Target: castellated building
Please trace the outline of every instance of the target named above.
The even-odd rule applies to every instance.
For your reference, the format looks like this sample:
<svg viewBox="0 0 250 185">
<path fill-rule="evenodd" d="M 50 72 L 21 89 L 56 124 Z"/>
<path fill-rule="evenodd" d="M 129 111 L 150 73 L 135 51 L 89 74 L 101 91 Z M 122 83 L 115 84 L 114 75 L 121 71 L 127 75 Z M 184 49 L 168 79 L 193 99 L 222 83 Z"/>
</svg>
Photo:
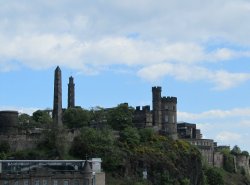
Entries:
<svg viewBox="0 0 250 185">
<path fill-rule="evenodd" d="M 151 111 L 149 105 L 145 106 L 143 106 L 141 111 L 140 105 L 139 107 L 138 105 L 135 110 L 133 122 L 137 128 L 141 128 L 152 127 L 161 134 L 169 136 L 174 139 L 177 139 L 177 98 L 175 97 L 162 97 L 161 94 L 161 87 L 152 87 L 152 102 L 153 108 Z"/>
</svg>

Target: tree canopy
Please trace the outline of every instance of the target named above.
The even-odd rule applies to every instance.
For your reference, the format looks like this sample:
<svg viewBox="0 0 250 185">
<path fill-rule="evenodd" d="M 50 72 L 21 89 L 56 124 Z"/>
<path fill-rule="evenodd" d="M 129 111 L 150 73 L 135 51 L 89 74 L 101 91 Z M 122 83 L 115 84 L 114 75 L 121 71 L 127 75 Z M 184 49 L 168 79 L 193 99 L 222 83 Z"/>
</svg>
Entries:
<svg viewBox="0 0 250 185">
<path fill-rule="evenodd" d="M 63 121 L 65 125 L 69 128 L 80 128 L 89 124 L 89 120 L 90 118 L 89 113 L 88 111 L 83 109 L 80 107 L 73 107 L 75 108 L 70 108 L 66 110 L 65 111 L 63 114 Z"/>
<path fill-rule="evenodd" d="M 109 119 L 107 120 L 108 124 L 110 124 L 113 129 L 117 130 L 121 130 L 125 129 L 125 128 L 133 125 L 132 123 L 134 108 L 129 106 L 127 105 L 129 104 L 123 103 L 125 104 L 121 104 L 116 107 L 109 110 L 107 118 Z"/>
</svg>

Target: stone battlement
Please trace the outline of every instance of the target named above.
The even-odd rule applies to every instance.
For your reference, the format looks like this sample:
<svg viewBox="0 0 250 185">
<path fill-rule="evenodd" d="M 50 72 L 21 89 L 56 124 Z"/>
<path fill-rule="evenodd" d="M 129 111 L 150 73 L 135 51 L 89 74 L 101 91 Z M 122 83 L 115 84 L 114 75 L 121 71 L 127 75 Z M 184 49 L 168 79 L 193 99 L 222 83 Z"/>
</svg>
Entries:
<svg viewBox="0 0 250 185">
<path fill-rule="evenodd" d="M 164 102 L 173 103 L 177 103 L 177 97 L 170 97 L 172 96 L 164 97 L 166 96 L 162 97 L 162 101 Z"/>
<path fill-rule="evenodd" d="M 152 86 L 152 91 L 156 90 L 161 91 L 163 89 L 159 86 L 154 86 L 153 88 Z"/>
</svg>

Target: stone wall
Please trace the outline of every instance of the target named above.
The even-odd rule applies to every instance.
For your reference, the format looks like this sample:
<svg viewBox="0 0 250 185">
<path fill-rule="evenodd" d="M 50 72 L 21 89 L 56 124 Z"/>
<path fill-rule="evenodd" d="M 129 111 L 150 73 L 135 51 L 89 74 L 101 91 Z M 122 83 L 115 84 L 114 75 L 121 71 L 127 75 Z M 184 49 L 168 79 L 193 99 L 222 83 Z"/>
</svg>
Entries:
<svg viewBox="0 0 250 185">
<path fill-rule="evenodd" d="M 12 151 L 16 151 L 28 149 L 31 149 L 37 146 L 38 142 L 40 141 L 41 135 L 28 135 L 24 134 L 22 135 L 0 135 L 0 141 L 4 141 L 8 143 L 9 143 L 11 152 Z"/>
<path fill-rule="evenodd" d="M 243 169 L 244 169 L 244 170 L 246 174 L 250 174 L 249 163 L 249 156 L 239 155 L 237 156 L 236 157 L 236 165 L 237 171 L 239 171 Z"/>
<path fill-rule="evenodd" d="M 207 165 L 209 165 L 213 166 L 214 164 L 214 141 L 210 139 L 183 139 L 189 142 L 191 144 L 197 146 L 197 147 L 200 151 L 204 160 L 209 164 Z"/>
<path fill-rule="evenodd" d="M 95 179 L 96 185 L 105 185 L 105 173 L 103 172 L 99 172 L 95 174 Z"/>
<path fill-rule="evenodd" d="M 214 155 L 214 166 L 219 168 L 223 168 L 224 161 L 224 157 L 222 153 L 218 152 L 215 152 Z"/>
</svg>

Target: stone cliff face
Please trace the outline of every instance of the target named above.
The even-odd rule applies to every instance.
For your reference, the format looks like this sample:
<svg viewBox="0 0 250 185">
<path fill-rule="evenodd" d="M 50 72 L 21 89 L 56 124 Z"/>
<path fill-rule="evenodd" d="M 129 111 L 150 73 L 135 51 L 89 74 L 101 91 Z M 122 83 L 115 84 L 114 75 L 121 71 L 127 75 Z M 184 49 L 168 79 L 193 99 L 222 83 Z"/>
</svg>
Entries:
<svg viewBox="0 0 250 185">
<path fill-rule="evenodd" d="M 167 183 L 172 184 L 183 184 L 184 181 L 189 181 L 193 185 L 203 185 L 203 176 L 201 155 L 199 151 L 191 146 L 187 146 L 190 148 L 182 148 L 178 141 L 174 141 L 174 143 L 168 143 L 166 148 L 158 151 L 151 148 L 147 148 L 139 149 L 134 153 L 128 153 L 126 158 L 127 158 L 124 162 L 124 170 L 122 173 L 129 177 L 138 176 L 142 176 L 143 171 L 147 170 L 147 179 L 153 184 L 163 184 Z"/>
</svg>

